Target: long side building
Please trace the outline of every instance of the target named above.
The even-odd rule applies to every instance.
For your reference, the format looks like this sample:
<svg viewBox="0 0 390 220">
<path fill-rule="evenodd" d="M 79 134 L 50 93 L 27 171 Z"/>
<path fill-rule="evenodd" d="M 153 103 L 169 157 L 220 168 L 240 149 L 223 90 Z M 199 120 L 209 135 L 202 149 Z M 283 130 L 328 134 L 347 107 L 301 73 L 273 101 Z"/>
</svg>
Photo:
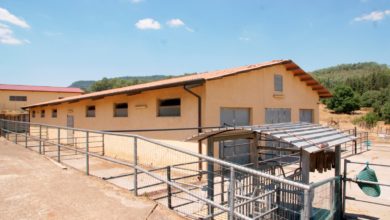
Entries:
<svg viewBox="0 0 390 220">
<path fill-rule="evenodd" d="M 129 130 L 181 128 L 228 125 L 232 126 L 301 121 L 318 123 L 320 98 L 330 97 L 331 93 L 295 63 L 291 60 L 275 60 L 273 61 L 215 71 L 191 75 L 109 90 L 30 104 L 24 106 L 29 110 L 31 121 L 48 124 L 100 130 Z M 195 129 L 178 132 L 151 132 L 141 134 L 150 137 L 171 140 L 182 140 L 199 132 Z"/>
</svg>

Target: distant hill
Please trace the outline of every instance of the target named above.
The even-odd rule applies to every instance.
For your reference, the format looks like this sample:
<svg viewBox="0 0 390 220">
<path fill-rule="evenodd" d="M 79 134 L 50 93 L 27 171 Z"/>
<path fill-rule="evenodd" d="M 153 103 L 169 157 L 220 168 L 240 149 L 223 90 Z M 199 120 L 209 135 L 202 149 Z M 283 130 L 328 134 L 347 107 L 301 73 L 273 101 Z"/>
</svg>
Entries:
<svg viewBox="0 0 390 220">
<path fill-rule="evenodd" d="M 91 80 L 79 80 L 81 81 L 76 81 L 72 83 L 69 87 L 73 87 L 78 88 L 85 90 L 88 90 L 89 88 L 95 81 Z"/>
<path fill-rule="evenodd" d="M 379 90 L 387 87 L 390 83 L 390 69 L 387 65 L 383 64 L 379 64 L 374 62 L 361 62 L 363 63 L 347 64 L 343 64 L 327 68 L 317 70 L 312 72 L 311 74 L 326 87 L 331 90 L 340 85 L 345 85 L 349 86 L 356 92 L 362 94 L 367 91 L 372 90 Z"/>
<path fill-rule="evenodd" d="M 194 73 L 185 73 L 185 74 L 177 76 L 167 75 L 163 75 L 141 76 L 130 76 L 110 78 L 104 78 L 100 80 L 96 81 L 89 80 L 73 82 L 69 87 L 75 87 L 80 88 L 87 92 L 93 92 L 105 90 L 109 89 L 122 87 L 155 81 L 165 79 L 183 76 L 183 75 L 187 75 L 196 74 Z"/>
</svg>

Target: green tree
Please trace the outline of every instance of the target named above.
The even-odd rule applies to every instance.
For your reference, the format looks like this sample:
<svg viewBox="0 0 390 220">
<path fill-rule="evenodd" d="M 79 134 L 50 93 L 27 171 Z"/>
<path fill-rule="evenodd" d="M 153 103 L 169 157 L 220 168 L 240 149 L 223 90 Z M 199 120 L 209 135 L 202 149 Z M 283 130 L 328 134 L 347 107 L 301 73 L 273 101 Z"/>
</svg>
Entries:
<svg viewBox="0 0 390 220">
<path fill-rule="evenodd" d="M 361 107 L 373 107 L 374 103 L 377 102 L 381 95 L 381 92 L 376 90 L 372 90 L 364 92 L 362 96 L 361 97 Z"/>
<path fill-rule="evenodd" d="M 103 78 L 102 80 L 97 81 L 91 85 L 91 89 L 90 89 L 92 92 L 105 90 L 113 88 L 114 82 L 111 80 L 107 78 Z"/>
<path fill-rule="evenodd" d="M 333 93 L 333 97 L 327 102 L 327 106 L 328 108 L 333 110 L 337 113 L 347 113 L 349 114 L 356 110 L 360 109 L 360 104 L 359 95 L 355 94 L 351 87 L 345 86 L 340 86 L 336 87 Z"/>
<path fill-rule="evenodd" d="M 386 122 L 384 123 L 389 124 L 390 122 L 390 102 L 387 102 L 382 108 L 381 114 L 382 112 L 382 119 Z"/>
</svg>

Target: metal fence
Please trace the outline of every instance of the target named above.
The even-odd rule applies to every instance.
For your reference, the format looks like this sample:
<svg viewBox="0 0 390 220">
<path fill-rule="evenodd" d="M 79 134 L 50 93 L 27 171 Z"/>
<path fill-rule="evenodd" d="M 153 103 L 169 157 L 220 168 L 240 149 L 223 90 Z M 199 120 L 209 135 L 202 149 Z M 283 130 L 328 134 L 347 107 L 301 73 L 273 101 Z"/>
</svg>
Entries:
<svg viewBox="0 0 390 220">
<path fill-rule="evenodd" d="M 347 186 L 347 182 L 350 182 L 358 184 L 360 183 L 370 185 L 373 187 L 375 185 L 387 188 L 386 190 L 390 190 L 386 187 L 390 187 L 390 183 L 383 182 L 379 182 L 367 181 L 355 178 L 352 178 L 348 176 L 348 170 L 352 171 L 356 170 L 357 166 L 352 166 L 355 165 L 361 166 L 363 165 L 367 165 L 375 167 L 381 167 L 386 169 L 390 168 L 389 164 L 366 163 L 355 161 L 353 161 L 345 159 L 344 162 L 344 171 L 342 180 L 343 180 L 342 200 L 342 212 L 346 217 L 346 201 L 348 200 L 366 203 L 367 202 L 371 203 L 370 202 L 363 199 L 359 199 L 348 196 Z M 378 207 L 383 206 L 389 207 L 390 205 L 390 204 L 382 204 L 378 202 L 379 203 L 375 203 Z"/>
<path fill-rule="evenodd" d="M 352 129 L 343 130 L 343 132 L 347 133 L 356 137 L 356 140 L 352 142 L 348 142 L 342 145 L 342 151 L 344 155 L 346 154 L 350 154 L 352 155 L 361 153 L 369 150 L 370 145 L 369 138 L 369 132 L 363 131 L 358 131 L 356 127 Z"/>
<path fill-rule="evenodd" d="M 185 148 L 175 146 L 137 135 L 64 127 L 6 120 L 0 120 L 1 135 L 11 141 L 70 166 L 83 171 L 88 175 L 93 175 L 133 191 L 135 195 L 144 195 L 189 218 L 198 219 L 309 219 L 319 215 L 317 210 L 322 209 L 321 213 L 329 218 L 333 216 L 337 207 L 335 192 L 338 184 L 338 177 L 333 178 L 319 184 L 306 185 L 299 182 L 293 175 L 288 178 L 279 177 L 271 174 L 200 154 Z M 316 201 L 322 201 L 325 197 L 328 201 L 328 207 L 316 207 Z"/>
</svg>

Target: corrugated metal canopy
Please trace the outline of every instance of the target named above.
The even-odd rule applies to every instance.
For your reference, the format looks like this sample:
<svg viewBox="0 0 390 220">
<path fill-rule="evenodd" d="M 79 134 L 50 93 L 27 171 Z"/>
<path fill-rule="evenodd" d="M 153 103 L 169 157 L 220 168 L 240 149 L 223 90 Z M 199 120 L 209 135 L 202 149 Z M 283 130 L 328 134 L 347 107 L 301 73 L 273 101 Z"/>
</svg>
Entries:
<svg viewBox="0 0 390 220">
<path fill-rule="evenodd" d="M 301 148 L 310 153 L 316 152 L 328 148 L 355 140 L 355 136 L 349 134 L 333 128 L 317 124 L 305 123 L 281 123 L 279 124 L 270 124 L 255 126 L 231 127 L 211 130 L 192 137 L 187 139 L 187 141 L 198 141 L 206 139 L 210 137 L 232 137 L 237 135 L 248 134 L 256 132 L 268 135 L 276 139 L 289 143 L 298 148 Z"/>
</svg>

